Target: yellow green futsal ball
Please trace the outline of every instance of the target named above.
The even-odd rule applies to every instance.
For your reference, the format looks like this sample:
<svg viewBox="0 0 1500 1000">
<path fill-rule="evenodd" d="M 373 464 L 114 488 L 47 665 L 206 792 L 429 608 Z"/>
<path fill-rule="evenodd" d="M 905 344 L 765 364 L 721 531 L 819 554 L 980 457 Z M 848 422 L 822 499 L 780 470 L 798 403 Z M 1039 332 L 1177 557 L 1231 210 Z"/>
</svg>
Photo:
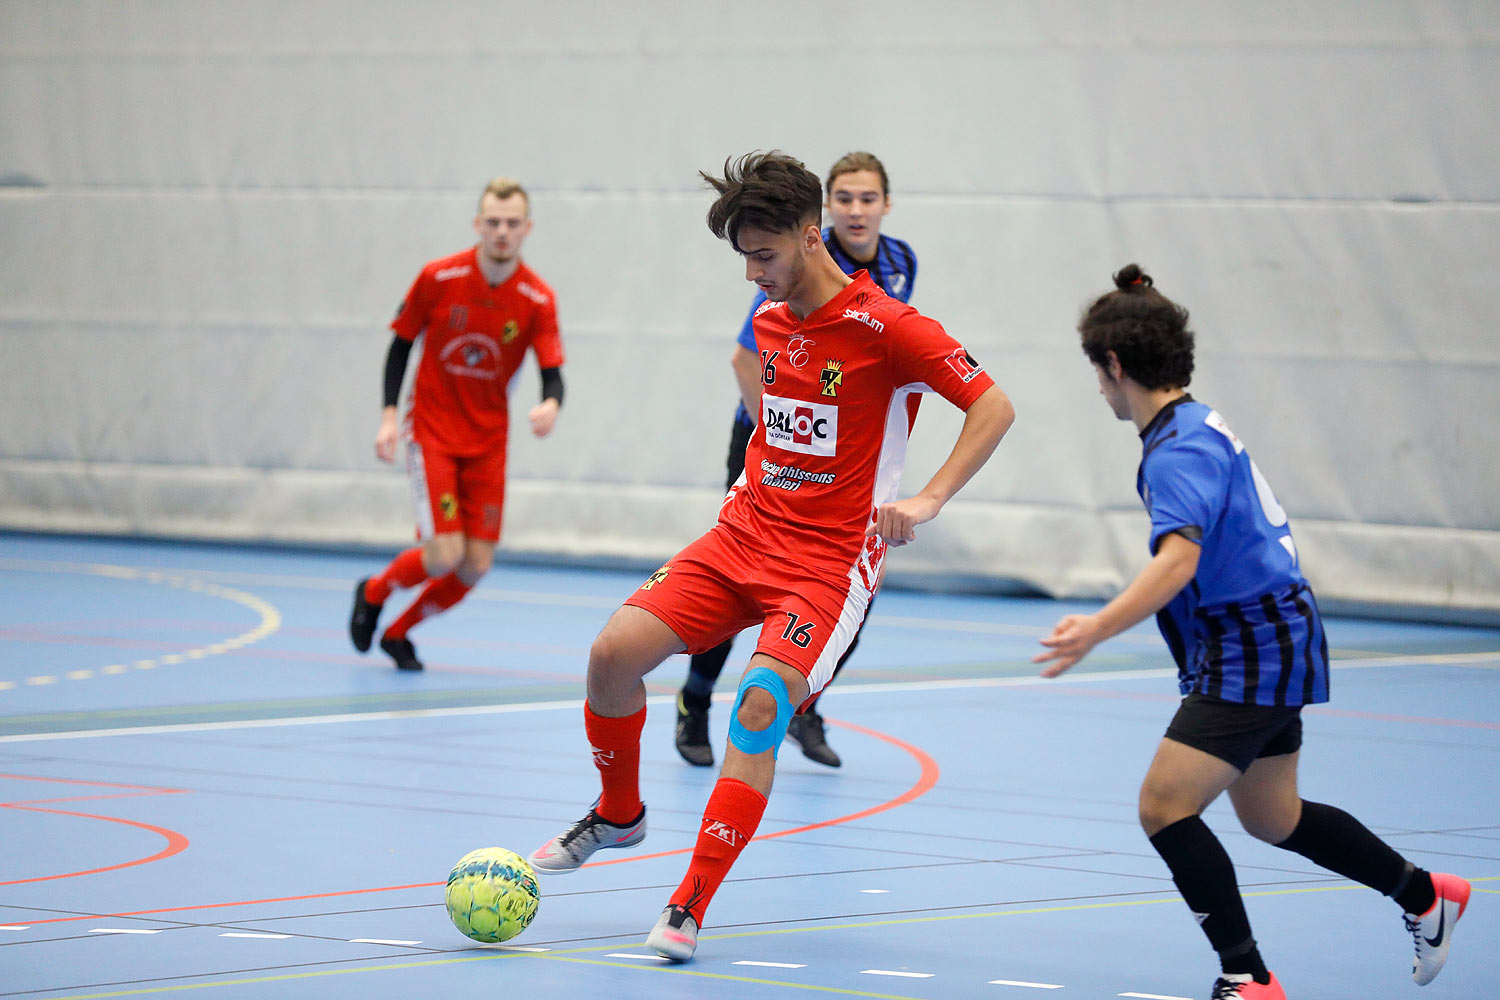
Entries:
<svg viewBox="0 0 1500 1000">
<path fill-rule="evenodd" d="M 470 851 L 449 872 L 445 893 L 447 911 L 456 928 L 471 939 L 486 943 L 504 942 L 521 933 L 535 917 L 540 901 L 539 887 L 533 870 L 521 856 L 507 849 L 491 847 Z"/>
</svg>

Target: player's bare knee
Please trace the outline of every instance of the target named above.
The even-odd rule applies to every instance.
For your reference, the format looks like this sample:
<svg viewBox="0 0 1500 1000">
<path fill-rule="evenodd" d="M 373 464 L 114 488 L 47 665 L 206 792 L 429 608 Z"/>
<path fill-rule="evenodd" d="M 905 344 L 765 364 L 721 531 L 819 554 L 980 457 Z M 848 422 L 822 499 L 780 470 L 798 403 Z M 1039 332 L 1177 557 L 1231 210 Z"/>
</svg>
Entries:
<svg viewBox="0 0 1500 1000">
<path fill-rule="evenodd" d="M 423 546 L 423 565 L 430 579 L 450 574 L 459 566 L 464 554 L 464 546 L 462 536 L 456 535 L 438 535 L 428 540 Z"/>
<path fill-rule="evenodd" d="M 1148 836 L 1153 836 L 1161 830 L 1180 820 L 1196 814 L 1198 811 L 1169 794 L 1165 789 L 1160 789 L 1148 784 L 1141 788 L 1138 803 L 1138 820 Z"/>
<path fill-rule="evenodd" d="M 741 701 L 737 715 L 740 724 L 747 730 L 754 732 L 762 732 L 777 720 L 778 708 L 776 698 L 764 689 L 753 688 L 747 690 Z"/>
</svg>

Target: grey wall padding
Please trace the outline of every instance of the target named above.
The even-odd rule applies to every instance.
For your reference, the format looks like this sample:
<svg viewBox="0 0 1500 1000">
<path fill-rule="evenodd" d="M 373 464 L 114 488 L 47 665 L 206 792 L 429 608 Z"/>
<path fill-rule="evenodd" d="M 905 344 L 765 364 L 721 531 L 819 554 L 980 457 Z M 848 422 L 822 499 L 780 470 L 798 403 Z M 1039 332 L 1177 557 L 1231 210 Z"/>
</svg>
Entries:
<svg viewBox="0 0 1500 1000">
<path fill-rule="evenodd" d="M 1 2 L 0 23 L 0 526 L 393 546 L 412 537 L 406 479 L 372 456 L 389 316 L 424 261 L 470 244 L 474 199 L 492 174 L 520 176 L 532 189 L 536 227 L 525 256 L 556 290 L 567 352 L 567 404 L 552 438 L 533 441 L 523 421 L 539 390 L 534 364 L 516 382 L 505 547 L 513 552 L 646 561 L 664 558 L 708 527 L 715 513 L 735 393 L 727 358 L 750 296 L 741 261 L 702 225 L 709 198 L 695 174 L 750 148 L 785 148 L 820 173 L 844 151 L 871 148 L 890 168 L 894 209 L 885 230 L 913 243 L 922 262 L 914 304 L 961 339 L 1014 399 L 1019 421 L 988 467 L 891 565 L 895 578 L 1028 588 L 1070 597 L 1112 594 L 1144 563 L 1145 517 L 1132 489 L 1139 448 L 1132 427 L 1111 421 L 1073 333 L 1079 309 L 1132 259 L 1191 310 L 1200 348 L 1193 392 L 1224 413 L 1290 510 L 1308 574 L 1324 597 L 1466 614 L 1500 609 L 1500 121 L 1500 4 L 1451 0 L 1228 4 L 1176 2 L 656 3 L 143 0 Z M 905 485 L 915 491 L 945 458 L 961 419 L 936 397 L 922 407 Z"/>
</svg>

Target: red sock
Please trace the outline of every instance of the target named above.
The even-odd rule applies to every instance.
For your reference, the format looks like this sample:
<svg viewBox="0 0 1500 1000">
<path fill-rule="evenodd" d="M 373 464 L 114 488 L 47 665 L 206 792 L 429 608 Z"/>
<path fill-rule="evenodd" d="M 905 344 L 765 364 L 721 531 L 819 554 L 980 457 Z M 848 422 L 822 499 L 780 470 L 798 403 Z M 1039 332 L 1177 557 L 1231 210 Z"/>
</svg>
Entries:
<svg viewBox="0 0 1500 1000">
<path fill-rule="evenodd" d="M 630 716 L 618 718 L 597 715 L 586 702 L 585 707 L 585 729 L 602 782 L 602 795 L 594 810 L 607 821 L 619 825 L 628 824 L 639 815 L 643 807 L 639 792 L 640 739 L 646 717 L 645 707 Z"/>
<path fill-rule="evenodd" d="M 426 618 L 444 611 L 458 602 L 472 589 L 470 585 L 463 583 L 456 575 L 450 573 L 429 583 L 407 609 L 384 633 L 387 638 L 404 638 L 408 630 Z"/>
<path fill-rule="evenodd" d="M 402 551 L 380 574 L 370 577 L 365 587 L 365 599 L 376 604 L 383 604 L 395 587 L 408 588 L 427 579 L 427 574 L 422 561 L 422 550 L 419 546 Z"/>
<path fill-rule="evenodd" d="M 719 778 L 705 809 L 703 821 L 687 873 L 669 902 L 687 907 L 701 929 L 706 908 L 740 854 L 757 830 L 767 804 L 767 798 L 746 783 L 730 778 Z"/>
</svg>

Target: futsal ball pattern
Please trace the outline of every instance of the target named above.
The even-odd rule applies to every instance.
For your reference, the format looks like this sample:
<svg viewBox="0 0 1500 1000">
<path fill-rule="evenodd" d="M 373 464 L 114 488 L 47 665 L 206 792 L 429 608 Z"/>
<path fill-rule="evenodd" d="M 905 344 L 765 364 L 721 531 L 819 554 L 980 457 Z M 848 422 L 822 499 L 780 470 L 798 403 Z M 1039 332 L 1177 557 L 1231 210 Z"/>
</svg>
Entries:
<svg viewBox="0 0 1500 1000">
<path fill-rule="evenodd" d="M 486 943 L 503 942 L 521 933 L 535 917 L 539 904 L 540 893 L 534 871 L 521 856 L 507 849 L 491 847 L 478 849 L 467 854 L 454 866 L 448 877 L 445 894 L 448 913 L 456 929 L 472 939 Z"/>
</svg>

